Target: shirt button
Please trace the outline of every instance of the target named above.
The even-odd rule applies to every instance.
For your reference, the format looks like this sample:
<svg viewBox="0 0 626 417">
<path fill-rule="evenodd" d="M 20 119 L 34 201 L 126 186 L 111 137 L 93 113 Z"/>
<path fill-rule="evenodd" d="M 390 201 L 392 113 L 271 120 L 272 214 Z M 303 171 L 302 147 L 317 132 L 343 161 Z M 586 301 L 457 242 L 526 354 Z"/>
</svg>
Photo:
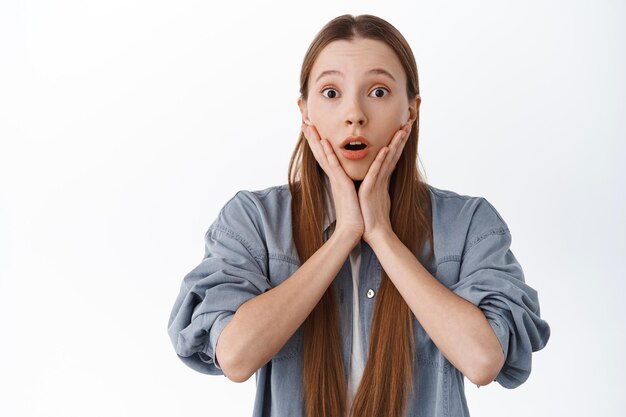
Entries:
<svg viewBox="0 0 626 417">
<path fill-rule="evenodd" d="M 369 289 L 367 293 L 367 297 L 369 298 L 373 298 L 375 293 L 373 289 Z"/>
</svg>

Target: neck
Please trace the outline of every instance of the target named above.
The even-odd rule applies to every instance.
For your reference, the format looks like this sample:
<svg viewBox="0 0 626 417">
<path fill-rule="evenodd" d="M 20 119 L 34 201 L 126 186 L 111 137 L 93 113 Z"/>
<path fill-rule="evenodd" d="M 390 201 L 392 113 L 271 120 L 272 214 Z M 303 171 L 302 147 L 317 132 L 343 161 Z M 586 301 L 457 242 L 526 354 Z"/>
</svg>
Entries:
<svg viewBox="0 0 626 417">
<path fill-rule="evenodd" d="M 353 182 L 355 186 L 355 188 L 358 194 L 358 192 L 359 188 L 362 182 L 362 180 L 353 180 Z"/>
</svg>

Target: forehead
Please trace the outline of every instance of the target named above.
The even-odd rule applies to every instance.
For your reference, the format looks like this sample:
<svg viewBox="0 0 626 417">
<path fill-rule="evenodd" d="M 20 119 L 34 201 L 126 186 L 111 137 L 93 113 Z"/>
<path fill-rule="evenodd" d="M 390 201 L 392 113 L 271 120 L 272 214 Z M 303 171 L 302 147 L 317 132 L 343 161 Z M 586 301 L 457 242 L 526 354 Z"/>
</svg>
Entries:
<svg viewBox="0 0 626 417">
<path fill-rule="evenodd" d="M 370 39 L 356 39 L 351 41 L 343 40 L 337 40 L 332 42 L 325 46 L 316 59 L 313 65 L 311 72 L 312 80 L 315 80 L 320 73 L 327 70 L 339 70 L 345 74 L 350 73 L 357 75 L 365 74 L 370 68 L 382 68 L 388 71 L 399 81 L 405 79 L 404 71 L 400 61 L 393 49 L 382 41 Z"/>
</svg>

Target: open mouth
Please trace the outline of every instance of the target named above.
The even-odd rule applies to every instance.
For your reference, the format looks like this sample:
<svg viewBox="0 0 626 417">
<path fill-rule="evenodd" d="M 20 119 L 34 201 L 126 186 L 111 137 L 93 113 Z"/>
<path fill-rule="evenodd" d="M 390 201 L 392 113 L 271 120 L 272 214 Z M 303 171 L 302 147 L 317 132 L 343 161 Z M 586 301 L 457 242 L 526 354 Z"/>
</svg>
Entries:
<svg viewBox="0 0 626 417">
<path fill-rule="evenodd" d="M 365 143 L 358 141 L 353 141 L 352 143 L 348 143 L 341 148 L 341 152 L 346 159 L 353 160 L 362 160 L 368 155 L 370 151 L 370 147 Z"/>
<path fill-rule="evenodd" d="M 346 144 L 348 145 L 344 146 L 344 149 L 351 151 L 356 151 L 364 149 L 368 146 L 367 145 L 362 143 L 358 143 L 360 144 Z"/>
</svg>

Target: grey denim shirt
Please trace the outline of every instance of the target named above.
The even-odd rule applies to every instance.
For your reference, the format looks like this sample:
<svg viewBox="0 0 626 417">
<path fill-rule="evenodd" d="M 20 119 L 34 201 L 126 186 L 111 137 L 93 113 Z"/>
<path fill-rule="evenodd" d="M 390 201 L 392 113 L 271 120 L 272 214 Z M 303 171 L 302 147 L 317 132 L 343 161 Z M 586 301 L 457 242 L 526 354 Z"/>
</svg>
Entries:
<svg viewBox="0 0 626 417">
<path fill-rule="evenodd" d="M 300 264 L 292 237 L 291 196 L 287 183 L 255 191 L 239 190 L 223 207 L 204 235 L 205 249 L 202 261 L 184 277 L 168 321 L 168 333 L 177 355 L 190 368 L 207 375 L 224 375 L 214 354 L 219 335 L 242 303 L 279 285 L 296 272 Z M 550 337 L 550 326 L 541 318 L 537 291 L 525 283 L 523 270 L 510 248 L 512 237 L 507 225 L 495 208 L 485 198 L 462 195 L 428 185 L 432 202 L 435 255 L 430 263 L 425 262 L 429 243 L 418 259 L 431 274 L 451 291 L 480 307 L 500 341 L 506 360 L 495 380 L 506 389 L 516 388 L 527 380 L 531 371 L 532 353 L 545 347 Z M 464 375 L 446 359 L 414 316 L 416 346 L 413 391 L 409 396 L 406 416 L 411 417 L 427 417 L 470 416 L 464 391 Z M 278 353 L 255 373 L 257 388 L 252 417 L 304 417 L 302 385 L 303 357 L 303 326 L 299 327 Z M 381 279 L 381 265 L 370 246 L 361 239 L 361 262 L 358 292 L 362 354 L 366 360 L 374 304 Z M 350 262 L 348 257 L 331 285 L 338 296 L 344 372 L 347 382 L 352 344 L 353 287 Z M 324 238 L 328 239 L 333 229 L 332 219 L 326 217 Z"/>
</svg>

